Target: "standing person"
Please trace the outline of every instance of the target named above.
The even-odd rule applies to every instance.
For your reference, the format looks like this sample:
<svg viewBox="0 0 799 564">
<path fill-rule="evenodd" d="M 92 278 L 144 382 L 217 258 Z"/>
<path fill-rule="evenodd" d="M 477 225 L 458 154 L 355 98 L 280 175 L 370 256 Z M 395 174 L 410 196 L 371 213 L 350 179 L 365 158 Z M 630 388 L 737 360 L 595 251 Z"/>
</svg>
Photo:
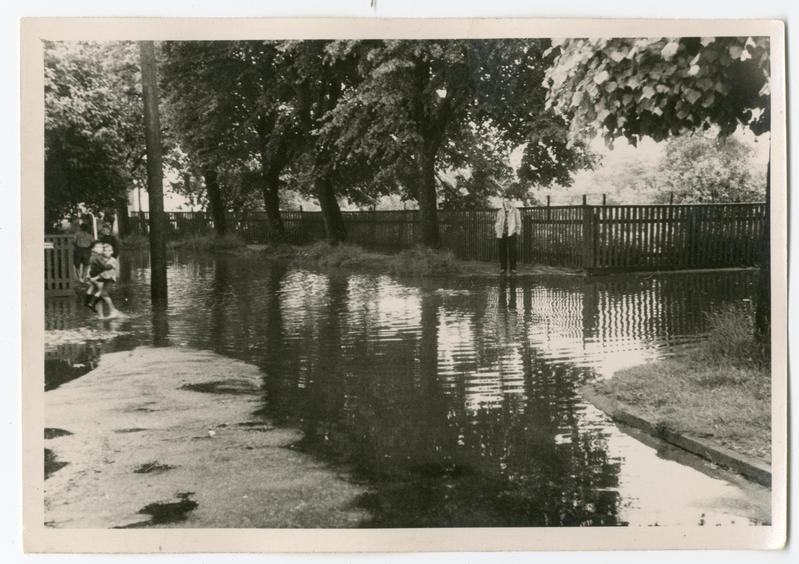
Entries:
<svg viewBox="0 0 799 564">
<path fill-rule="evenodd" d="M 87 291 L 84 297 L 84 305 L 91 309 L 95 309 L 95 304 L 99 301 L 103 283 L 98 277 L 107 267 L 107 260 L 104 255 L 105 245 L 100 240 L 92 241 L 90 261 L 87 277 L 89 284 Z"/>
<path fill-rule="evenodd" d="M 119 314 L 113 303 L 109 294 L 109 290 L 112 284 L 116 283 L 119 265 L 116 259 L 112 257 L 113 251 L 113 247 L 109 244 L 103 244 L 102 255 L 105 261 L 103 270 L 97 276 L 90 279 L 98 288 L 90 305 L 95 311 L 97 302 L 101 299 L 109 306 L 109 317 L 117 317 Z M 103 317 L 102 305 L 98 313 Z"/>
<path fill-rule="evenodd" d="M 502 207 L 497 213 L 495 225 L 495 232 L 498 244 L 500 259 L 500 274 L 505 274 L 509 262 L 510 274 L 516 274 L 517 254 L 517 240 L 518 236 L 521 232 L 521 214 L 508 197 L 504 197 L 502 203 Z"/>
<path fill-rule="evenodd" d="M 76 276 L 81 283 L 85 282 L 88 275 L 93 238 L 90 232 L 89 226 L 85 223 L 81 223 L 78 231 L 75 236 L 74 243 L 74 250 L 73 263 Z"/>
<path fill-rule="evenodd" d="M 102 243 L 111 245 L 113 249 L 112 257 L 117 260 L 119 253 L 119 247 L 118 240 L 112 234 L 112 229 L 110 223 L 103 223 L 101 230 L 101 235 L 99 239 Z"/>
</svg>

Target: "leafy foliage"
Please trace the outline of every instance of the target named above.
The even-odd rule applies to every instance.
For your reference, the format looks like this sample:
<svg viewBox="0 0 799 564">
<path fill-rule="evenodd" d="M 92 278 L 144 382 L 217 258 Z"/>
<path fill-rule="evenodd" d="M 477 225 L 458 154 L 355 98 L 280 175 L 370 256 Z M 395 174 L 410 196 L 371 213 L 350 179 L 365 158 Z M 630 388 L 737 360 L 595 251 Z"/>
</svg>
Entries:
<svg viewBox="0 0 799 564">
<path fill-rule="evenodd" d="M 734 138 L 709 138 L 697 135 L 685 138 L 673 138 L 667 142 L 666 153 L 658 168 L 657 178 L 661 184 L 661 198 L 665 198 L 668 192 L 674 192 L 675 203 L 688 203 L 701 202 L 705 203 L 762 201 L 765 195 L 765 179 L 760 175 L 754 179 L 749 164 L 751 149 Z"/>
<path fill-rule="evenodd" d="M 166 100 L 167 120 L 187 154 L 195 176 L 215 174 L 220 182 L 220 195 L 223 207 L 239 209 L 252 203 L 252 191 L 259 191 L 276 231 L 282 231 L 282 224 L 279 220 L 278 195 L 281 174 L 287 162 L 287 131 L 290 127 L 291 118 L 283 102 L 288 87 L 282 79 L 283 57 L 275 41 L 209 41 L 205 42 L 169 42 L 164 44 L 163 84 Z M 203 187 L 197 183 L 188 185 L 195 189 Z M 205 188 L 212 188 L 207 181 Z"/>
<path fill-rule="evenodd" d="M 511 150 L 525 145 L 523 163 L 518 173 L 527 185 L 569 184 L 571 171 L 594 164 L 584 144 L 568 144 L 566 119 L 544 108 L 546 90 L 541 85 L 548 62 L 543 56 L 547 41 L 529 40 L 395 40 L 391 41 L 344 41 L 334 43 L 329 51 L 335 56 L 357 54 L 362 82 L 346 94 L 321 131 L 333 139 L 338 165 L 354 170 L 364 163 L 370 173 L 363 182 L 375 197 L 393 190 L 419 202 L 424 243 L 434 247 L 438 240 L 435 210 L 437 206 L 452 208 L 481 204 L 514 182 L 508 163 Z"/>
<path fill-rule="evenodd" d="M 558 113 L 547 107 L 546 100 L 548 89 L 543 85 L 547 70 L 554 64 L 555 56 L 548 39 L 508 39 L 488 41 L 469 41 L 473 76 L 479 77 L 476 102 L 478 119 L 492 129 L 508 151 L 523 146 L 521 166 L 516 170 L 520 182 L 513 187 L 517 192 L 522 185 L 540 189 L 555 185 L 564 187 L 572 185 L 572 173 L 578 170 L 593 168 L 599 160 L 581 139 L 570 140 L 568 133 L 571 116 L 570 112 Z M 529 194 L 520 194 L 522 199 L 531 200 L 535 198 Z"/>
<path fill-rule="evenodd" d="M 708 130 L 716 124 L 722 136 L 727 136 L 740 125 L 748 126 L 757 135 L 770 129 L 769 42 L 765 37 L 725 37 L 711 38 L 687 37 L 683 38 L 662 38 L 568 39 L 552 47 L 558 53 L 556 63 L 545 75 L 551 89 L 547 105 L 563 115 L 573 116 L 570 130 L 572 139 L 592 138 L 599 133 L 610 146 L 615 138 L 624 137 L 634 144 L 645 135 L 658 141 L 694 129 Z"/>
<path fill-rule="evenodd" d="M 663 143 L 662 151 L 658 152 L 628 148 L 620 159 L 615 153 L 604 158 L 602 167 L 586 177 L 580 178 L 579 186 L 591 195 L 607 194 L 609 204 L 645 204 L 668 203 L 672 194 L 675 203 L 759 202 L 765 200 L 765 169 L 755 160 L 752 147 L 734 136 L 719 139 L 711 133 L 704 134 L 698 133 L 670 138 Z M 574 192 L 575 199 L 580 194 Z"/>
<path fill-rule="evenodd" d="M 47 41 L 44 45 L 45 89 L 45 220 L 48 227 L 55 225 L 63 218 L 84 209 L 97 214 L 116 207 L 135 178 L 144 181 L 144 153 L 143 122 L 137 47 L 129 42 L 96 43 L 72 43 Z"/>
</svg>

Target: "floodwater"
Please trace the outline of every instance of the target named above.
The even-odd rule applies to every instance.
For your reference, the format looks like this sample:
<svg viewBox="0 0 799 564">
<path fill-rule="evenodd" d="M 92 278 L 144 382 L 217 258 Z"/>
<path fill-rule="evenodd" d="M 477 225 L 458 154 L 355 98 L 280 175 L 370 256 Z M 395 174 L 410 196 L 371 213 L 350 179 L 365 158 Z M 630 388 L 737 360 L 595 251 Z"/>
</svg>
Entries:
<svg viewBox="0 0 799 564">
<path fill-rule="evenodd" d="M 103 353 L 145 345 L 199 348 L 254 364 L 264 371 L 262 416 L 277 424 L 301 428 L 305 438 L 294 447 L 348 470 L 352 479 L 370 487 L 358 502 L 372 516 L 363 527 L 659 525 L 747 525 L 769 523 L 768 490 L 733 477 L 660 442 L 619 427 L 575 392 L 581 384 L 610 376 L 616 370 L 667 356 L 702 339 L 708 327 L 704 312 L 728 303 L 752 302 L 755 278 L 751 272 L 614 277 L 587 280 L 577 277 L 461 278 L 405 280 L 375 274 L 318 272 L 264 259 L 258 255 L 173 254 L 168 271 L 170 294 L 167 312 L 153 314 L 149 300 L 149 271 L 146 255 L 125 255 L 114 300 L 127 317 L 111 321 L 93 320 L 78 297 L 46 300 L 46 385 L 49 390 L 89 371 Z M 69 340 L 80 329 L 81 339 Z"/>
</svg>

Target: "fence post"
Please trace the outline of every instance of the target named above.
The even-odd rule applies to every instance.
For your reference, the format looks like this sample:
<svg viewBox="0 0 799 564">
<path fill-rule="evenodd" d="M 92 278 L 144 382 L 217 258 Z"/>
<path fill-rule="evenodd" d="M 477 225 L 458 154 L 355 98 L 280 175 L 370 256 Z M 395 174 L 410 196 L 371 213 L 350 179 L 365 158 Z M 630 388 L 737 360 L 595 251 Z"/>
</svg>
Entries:
<svg viewBox="0 0 799 564">
<path fill-rule="evenodd" d="M 583 213 L 582 222 L 582 237 L 583 241 L 582 258 L 582 266 L 584 271 L 589 274 L 593 274 L 596 264 L 597 237 L 598 225 L 594 207 L 587 205 L 585 196 L 583 196 L 583 204 L 582 209 Z"/>
</svg>

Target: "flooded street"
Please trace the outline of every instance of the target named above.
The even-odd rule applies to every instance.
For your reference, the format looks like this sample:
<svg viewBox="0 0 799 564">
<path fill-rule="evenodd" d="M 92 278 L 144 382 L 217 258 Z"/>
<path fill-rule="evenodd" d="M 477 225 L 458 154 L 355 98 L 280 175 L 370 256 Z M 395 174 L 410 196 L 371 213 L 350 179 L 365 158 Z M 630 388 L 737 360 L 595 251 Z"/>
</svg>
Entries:
<svg viewBox="0 0 799 564">
<path fill-rule="evenodd" d="M 96 321 L 80 303 L 80 296 L 46 300 L 46 389 L 53 390 L 101 365 L 104 354 L 147 346 L 206 351 L 258 367 L 264 375 L 254 417 L 303 431 L 294 449 L 348 472 L 351 480 L 366 489 L 356 503 L 367 515 L 361 527 L 429 527 L 631 525 L 750 525 L 770 522 L 769 490 L 724 474 L 672 447 L 619 426 L 576 394 L 580 384 L 611 376 L 615 370 L 664 357 L 701 340 L 707 329 L 706 310 L 753 299 L 755 275 L 749 272 L 596 278 L 558 276 L 511 279 L 468 277 L 400 281 L 384 275 L 316 272 L 265 259 L 258 255 L 172 254 L 168 273 L 170 293 L 168 311 L 155 315 L 150 308 L 147 255 L 125 254 L 114 300 L 127 318 Z"/>
</svg>

